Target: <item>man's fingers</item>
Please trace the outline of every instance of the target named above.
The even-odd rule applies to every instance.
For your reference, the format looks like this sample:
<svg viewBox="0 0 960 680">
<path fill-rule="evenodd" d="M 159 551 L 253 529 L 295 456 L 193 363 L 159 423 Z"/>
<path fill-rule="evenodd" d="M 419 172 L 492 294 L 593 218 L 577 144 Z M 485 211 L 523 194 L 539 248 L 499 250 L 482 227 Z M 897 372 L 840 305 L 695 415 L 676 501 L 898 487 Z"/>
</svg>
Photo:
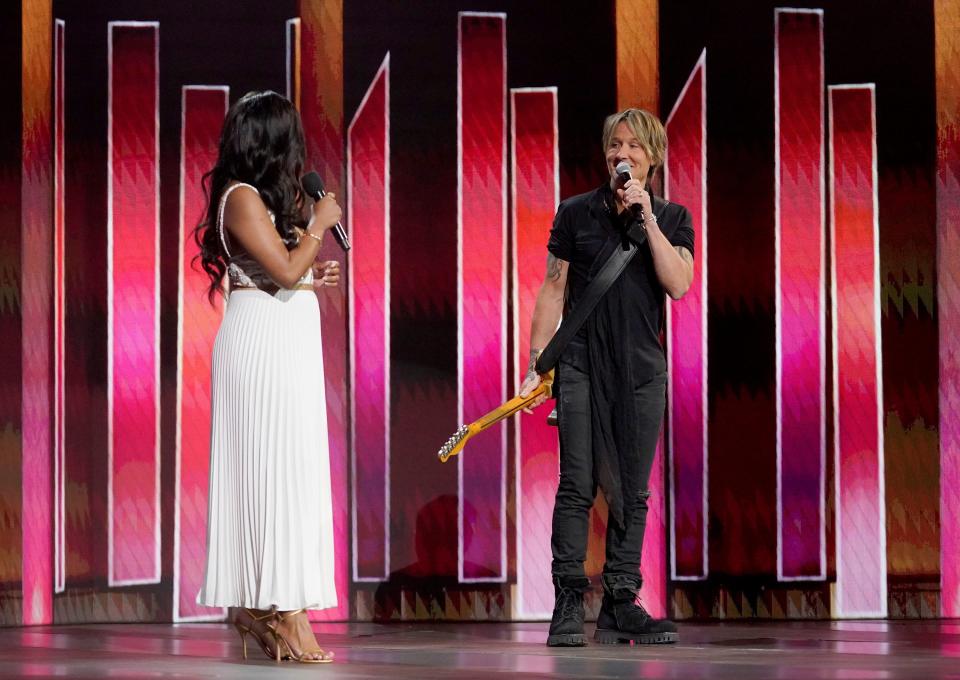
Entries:
<svg viewBox="0 0 960 680">
<path fill-rule="evenodd" d="M 541 395 L 535 400 L 526 407 L 521 410 L 527 414 L 533 414 L 534 410 L 543 404 L 546 400 L 545 396 Z"/>
</svg>

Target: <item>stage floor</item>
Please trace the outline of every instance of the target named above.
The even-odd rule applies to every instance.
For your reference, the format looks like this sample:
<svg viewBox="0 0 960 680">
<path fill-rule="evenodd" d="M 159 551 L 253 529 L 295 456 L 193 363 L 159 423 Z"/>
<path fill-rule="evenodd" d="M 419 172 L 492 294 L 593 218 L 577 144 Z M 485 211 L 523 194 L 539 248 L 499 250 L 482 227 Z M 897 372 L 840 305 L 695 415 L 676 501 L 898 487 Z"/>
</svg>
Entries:
<svg viewBox="0 0 960 680">
<path fill-rule="evenodd" d="M 324 665 L 281 664 L 283 675 L 309 675 L 330 678 L 373 678 L 406 679 L 519 677 L 524 678 L 728 678 L 738 680 L 760 679 L 880 678 L 901 679 L 960 678 L 960 622 L 767 622 L 682 625 L 680 644 L 642 647 L 594 645 L 577 649 L 549 649 L 544 645 L 547 625 L 538 623 L 414 624 L 316 624 L 314 628 L 323 647 L 336 652 L 336 663 Z M 238 635 L 224 624 L 115 624 L 0 629 L 0 677 L 132 678 L 137 677 L 224 678 L 264 678 L 275 669 L 255 645 L 251 660 L 243 662 Z"/>
</svg>

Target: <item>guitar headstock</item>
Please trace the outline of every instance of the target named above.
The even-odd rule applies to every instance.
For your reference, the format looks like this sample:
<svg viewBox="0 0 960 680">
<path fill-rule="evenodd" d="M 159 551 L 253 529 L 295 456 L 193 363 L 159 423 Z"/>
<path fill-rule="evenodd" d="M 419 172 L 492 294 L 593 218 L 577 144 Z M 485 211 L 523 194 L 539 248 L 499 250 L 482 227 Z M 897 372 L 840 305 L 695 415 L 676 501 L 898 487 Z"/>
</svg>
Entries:
<svg viewBox="0 0 960 680">
<path fill-rule="evenodd" d="M 462 425 L 445 443 L 438 452 L 438 457 L 441 463 L 445 463 L 449 458 L 458 454 L 464 447 L 468 438 L 471 436 L 470 428 L 466 425 Z"/>
</svg>

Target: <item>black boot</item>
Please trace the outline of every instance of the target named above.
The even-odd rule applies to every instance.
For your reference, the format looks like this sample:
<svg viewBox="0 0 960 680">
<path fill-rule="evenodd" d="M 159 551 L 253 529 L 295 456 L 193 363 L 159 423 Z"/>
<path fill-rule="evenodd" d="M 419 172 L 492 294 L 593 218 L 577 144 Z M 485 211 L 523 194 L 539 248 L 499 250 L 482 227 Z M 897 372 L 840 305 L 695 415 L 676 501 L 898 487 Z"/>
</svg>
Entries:
<svg viewBox="0 0 960 680">
<path fill-rule="evenodd" d="M 604 595 L 600 612 L 598 616 L 594 639 L 603 644 L 613 644 L 634 642 L 638 644 L 656 644 L 673 643 L 678 641 L 677 625 L 666 619 L 655 619 L 640 605 L 636 603 L 636 594 L 640 584 L 639 580 L 628 576 L 618 575 L 613 576 L 604 574 L 603 579 Z"/>
<path fill-rule="evenodd" d="M 584 617 L 583 594 L 590 581 L 585 577 L 560 577 L 554 576 L 553 581 L 555 589 L 555 605 L 548 636 L 547 645 L 553 647 L 574 647 L 585 646 L 587 642 L 584 632 Z"/>
</svg>

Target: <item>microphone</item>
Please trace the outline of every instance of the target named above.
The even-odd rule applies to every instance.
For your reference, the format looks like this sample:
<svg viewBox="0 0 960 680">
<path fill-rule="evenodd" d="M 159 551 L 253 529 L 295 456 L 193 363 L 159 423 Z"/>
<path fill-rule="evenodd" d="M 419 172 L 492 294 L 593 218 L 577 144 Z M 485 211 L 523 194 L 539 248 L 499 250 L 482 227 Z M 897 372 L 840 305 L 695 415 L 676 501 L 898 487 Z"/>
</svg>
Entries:
<svg viewBox="0 0 960 680">
<path fill-rule="evenodd" d="M 622 185 L 629 181 L 632 177 L 629 164 L 625 161 L 623 161 L 616 166 L 615 170 L 617 174 L 617 180 Z M 642 223 L 644 220 L 643 209 L 639 204 L 635 204 L 630 207 L 632 215 Z"/>
<path fill-rule="evenodd" d="M 321 178 L 316 172 L 311 171 L 301 178 L 301 184 L 304 191 L 315 200 L 318 201 L 326 195 Z M 345 231 L 339 221 L 331 230 L 335 239 L 338 244 L 345 252 L 350 250 L 351 246 Z"/>
</svg>

